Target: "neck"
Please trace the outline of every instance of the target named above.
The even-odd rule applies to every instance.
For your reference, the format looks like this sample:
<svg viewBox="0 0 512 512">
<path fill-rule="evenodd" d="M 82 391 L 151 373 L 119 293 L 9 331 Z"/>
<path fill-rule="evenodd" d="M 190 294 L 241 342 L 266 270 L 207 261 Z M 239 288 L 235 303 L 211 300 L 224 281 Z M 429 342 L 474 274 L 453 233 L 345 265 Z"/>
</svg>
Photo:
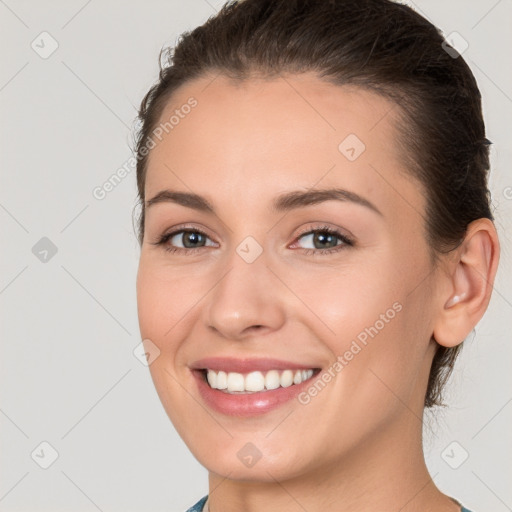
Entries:
<svg viewBox="0 0 512 512">
<path fill-rule="evenodd" d="M 460 512 L 460 507 L 437 489 L 429 474 L 424 460 L 422 446 L 422 422 L 409 410 L 405 408 L 400 421 L 375 435 L 362 446 L 355 447 L 353 451 L 329 466 L 319 468 L 290 479 L 253 482 L 233 480 L 213 473 L 209 474 L 209 512 L 297 512 L 301 511 L 344 512 L 392 511 L 409 512 L 424 512 L 429 509 L 444 512 Z"/>
</svg>

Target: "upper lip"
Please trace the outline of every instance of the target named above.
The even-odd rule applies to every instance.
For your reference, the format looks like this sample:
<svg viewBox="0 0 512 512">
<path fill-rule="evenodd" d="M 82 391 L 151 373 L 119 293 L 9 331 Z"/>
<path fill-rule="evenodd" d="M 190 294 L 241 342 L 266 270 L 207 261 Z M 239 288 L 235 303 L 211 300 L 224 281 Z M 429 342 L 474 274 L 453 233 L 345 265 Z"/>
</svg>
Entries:
<svg viewBox="0 0 512 512">
<path fill-rule="evenodd" d="M 211 357 L 201 359 L 194 362 L 189 366 L 193 370 L 201 370 L 210 369 L 215 371 L 219 371 L 243 373 L 247 373 L 253 371 L 261 371 L 263 372 L 271 370 L 302 369 L 315 369 L 320 367 L 315 365 L 311 365 L 307 363 L 300 363 L 282 360 L 267 358 L 239 359 L 230 357 Z"/>
</svg>

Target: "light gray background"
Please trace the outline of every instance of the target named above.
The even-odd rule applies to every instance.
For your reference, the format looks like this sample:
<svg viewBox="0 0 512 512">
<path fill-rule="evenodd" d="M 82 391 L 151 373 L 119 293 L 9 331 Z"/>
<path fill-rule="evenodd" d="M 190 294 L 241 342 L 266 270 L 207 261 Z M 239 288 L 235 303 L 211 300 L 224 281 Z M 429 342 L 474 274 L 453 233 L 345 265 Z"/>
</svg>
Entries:
<svg viewBox="0 0 512 512">
<path fill-rule="evenodd" d="M 44 2 L 22 0 L 0 0 L 0 36 L 2 63 L 0 71 L 1 159 L 0 217 L 2 238 L 0 255 L 1 365 L 0 429 L 1 433 L 0 511 L 183 511 L 207 492 L 207 474 L 178 437 L 159 402 L 147 370 L 132 353 L 140 341 L 136 309 L 135 280 L 139 252 L 130 217 L 136 200 L 135 170 L 101 202 L 91 194 L 131 157 L 132 127 L 140 100 L 157 76 L 157 56 L 162 45 L 173 44 L 180 33 L 205 21 L 223 2 L 210 0 L 118 1 L 83 0 Z M 502 247 L 501 265 L 490 309 L 463 351 L 449 389 L 450 408 L 427 420 L 437 435 L 426 434 L 425 445 L 430 469 L 437 485 L 477 512 L 503 512 L 512 510 L 511 468 L 512 380 L 511 364 L 512 292 L 510 227 L 512 216 L 511 127 L 512 123 L 512 76 L 509 53 L 512 43 L 512 1 L 416 0 L 413 5 L 447 34 L 457 31 L 470 45 L 464 54 L 476 76 L 483 95 L 488 137 L 493 141 L 491 186 Z M 60 47 L 45 60 L 30 47 L 43 30 L 49 32 Z M 59 251 L 44 263 L 31 250 L 44 236 L 50 239 Z M 39 467 L 52 453 L 39 444 L 49 442 L 60 455 L 47 470 Z M 470 457 L 457 469 L 451 468 L 462 460 L 466 451 Z"/>
</svg>

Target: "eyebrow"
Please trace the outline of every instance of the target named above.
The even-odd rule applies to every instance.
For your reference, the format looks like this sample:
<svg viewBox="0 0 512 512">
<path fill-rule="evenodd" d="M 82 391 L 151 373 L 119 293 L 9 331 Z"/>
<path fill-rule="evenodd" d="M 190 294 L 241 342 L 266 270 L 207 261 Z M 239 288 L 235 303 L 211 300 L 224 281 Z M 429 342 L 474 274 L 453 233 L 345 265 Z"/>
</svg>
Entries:
<svg viewBox="0 0 512 512">
<path fill-rule="evenodd" d="M 342 189 L 336 188 L 331 188 L 327 189 L 311 189 L 307 191 L 294 191 L 288 192 L 277 197 L 272 204 L 272 210 L 276 212 L 287 212 L 302 207 L 318 204 L 327 201 L 333 200 L 356 203 L 369 209 L 382 216 L 382 212 L 371 202 L 356 193 Z M 167 190 L 162 190 L 144 204 L 148 208 L 159 203 L 172 203 L 204 212 L 215 214 L 215 210 L 212 204 L 204 197 L 194 193 L 182 192 Z"/>
</svg>

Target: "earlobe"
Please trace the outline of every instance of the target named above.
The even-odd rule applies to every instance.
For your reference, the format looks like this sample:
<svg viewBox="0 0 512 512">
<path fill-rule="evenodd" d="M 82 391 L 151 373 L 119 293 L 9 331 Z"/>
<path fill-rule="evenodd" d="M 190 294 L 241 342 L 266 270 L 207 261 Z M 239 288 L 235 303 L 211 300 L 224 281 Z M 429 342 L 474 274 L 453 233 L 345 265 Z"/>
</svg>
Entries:
<svg viewBox="0 0 512 512">
<path fill-rule="evenodd" d="M 488 219 L 478 219 L 469 224 L 464 240 L 456 250 L 456 257 L 450 264 L 450 270 L 443 279 L 447 280 L 440 289 L 449 290 L 440 296 L 440 309 L 435 323 L 433 335 L 436 341 L 442 346 L 451 347 L 458 345 L 468 336 L 485 312 L 488 306 L 496 273 L 499 256 L 499 244 L 497 234 L 493 223 Z"/>
</svg>

